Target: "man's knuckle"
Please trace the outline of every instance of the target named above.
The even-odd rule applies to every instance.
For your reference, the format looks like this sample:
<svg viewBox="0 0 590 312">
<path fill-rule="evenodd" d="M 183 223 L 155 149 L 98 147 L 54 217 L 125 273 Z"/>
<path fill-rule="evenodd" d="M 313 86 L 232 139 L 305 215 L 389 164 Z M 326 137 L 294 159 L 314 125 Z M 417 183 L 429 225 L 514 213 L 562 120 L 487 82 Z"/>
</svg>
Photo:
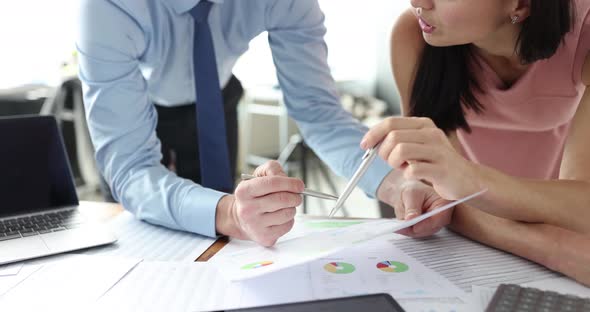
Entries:
<svg viewBox="0 0 590 312">
<path fill-rule="evenodd" d="M 240 183 L 236 189 L 235 194 L 236 197 L 241 199 L 242 198 L 246 198 L 248 194 L 249 184 L 250 183 L 244 182 L 242 183 Z"/>
<path fill-rule="evenodd" d="M 237 211 L 238 218 L 246 223 L 249 223 L 251 213 L 249 212 L 247 207 L 243 207 Z"/>
</svg>

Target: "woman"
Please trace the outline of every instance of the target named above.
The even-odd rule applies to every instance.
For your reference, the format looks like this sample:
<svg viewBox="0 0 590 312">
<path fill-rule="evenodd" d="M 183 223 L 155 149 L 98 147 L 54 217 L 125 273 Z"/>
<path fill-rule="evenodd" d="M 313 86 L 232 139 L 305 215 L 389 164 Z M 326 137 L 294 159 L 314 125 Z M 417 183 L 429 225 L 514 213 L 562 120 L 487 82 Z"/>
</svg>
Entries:
<svg viewBox="0 0 590 312">
<path fill-rule="evenodd" d="M 419 180 L 432 186 L 441 197 L 451 201 L 487 188 L 486 194 L 466 204 L 417 226 L 405 234 L 416 236 L 432 234 L 450 222 L 451 229 L 484 243 L 530 259 L 590 285 L 590 145 L 588 139 L 590 126 L 590 0 L 412 0 L 413 8 L 400 17 L 392 33 L 392 65 L 402 104 L 403 117 L 392 117 L 370 130 L 363 139 L 361 147 L 366 149 L 382 141 L 379 155 L 408 179 Z"/>
</svg>

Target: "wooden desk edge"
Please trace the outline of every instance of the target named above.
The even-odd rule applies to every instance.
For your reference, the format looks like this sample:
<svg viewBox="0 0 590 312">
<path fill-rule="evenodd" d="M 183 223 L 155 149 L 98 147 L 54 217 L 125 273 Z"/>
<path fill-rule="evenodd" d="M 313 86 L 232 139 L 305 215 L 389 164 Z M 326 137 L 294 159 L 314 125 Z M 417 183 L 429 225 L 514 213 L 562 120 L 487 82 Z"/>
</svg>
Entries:
<svg viewBox="0 0 590 312">
<path fill-rule="evenodd" d="M 209 260 L 218 252 L 225 246 L 229 243 L 229 237 L 225 236 L 219 238 L 207 249 L 194 261 L 199 262 L 205 262 Z"/>
</svg>

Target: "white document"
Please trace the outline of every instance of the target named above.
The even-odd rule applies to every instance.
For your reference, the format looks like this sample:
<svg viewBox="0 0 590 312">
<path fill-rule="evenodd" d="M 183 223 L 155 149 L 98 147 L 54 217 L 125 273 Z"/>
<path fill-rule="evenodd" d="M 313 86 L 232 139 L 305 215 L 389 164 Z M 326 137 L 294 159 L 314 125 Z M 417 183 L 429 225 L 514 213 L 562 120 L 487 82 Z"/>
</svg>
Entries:
<svg viewBox="0 0 590 312">
<path fill-rule="evenodd" d="M 108 223 L 107 223 L 111 230 L 118 238 L 118 242 L 104 247 L 91 249 L 83 252 L 83 254 L 90 255 L 115 256 L 138 258 L 151 261 L 194 261 L 208 248 L 215 242 L 215 239 L 210 238 L 191 233 L 181 231 L 177 231 L 154 225 L 138 220 L 129 212 L 125 211 Z"/>
<path fill-rule="evenodd" d="M 472 288 L 470 303 L 473 311 L 485 311 L 485 310 L 491 301 L 497 288 L 493 288 L 485 287 L 474 285 Z"/>
<path fill-rule="evenodd" d="M 21 269 L 23 265 L 22 263 L 16 263 L 12 264 L 9 264 L 0 266 L 0 276 L 17 275 Z"/>
<path fill-rule="evenodd" d="M 205 262 L 186 263 L 174 262 L 142 262 L 131 272 L 105 295 L 92 307 L 91 311 L 138 311 L 149 312 L 172 311 L 213 310 L 237 307 L 236 298 L 240 298 L 240 288 L 234 287 L 231 283 L 220 277 L 216 269 Z"/>
<path fill-rule="evenodd" d="M 0 276 L 0 300 L 6 293 L 19 284 L 25 280 L 35 272 L 41 268 L 41 265 L 26 265 L 21 268 L 17 274 L 13 275 Z M 0 306 L 1 308 L 1 303 Z"/>
<path fill-rule="evenodd" d="M 0 311 L 83 311 L 88 305 L 93 303 L 103 295 L 137 264 L 141 260 L 135 259 L 127 259 L 78 255 L 73 257 L 69 257 L 62 261 L 58 261 L 44 265 L 7 292 L 0 299 Z M 27 270 L 26 266 L 21 271 Z"/>
<path fill-rule="evenodd" d="M 467 292 L 471 292 L 473 285 L 495 288 L 502 283 L 509 283 L 520 284 L 562 276 L 540 265 L 525 259 L 484 245 L 444 229 L 437 234 L 427 238 L 419 239 L 410 238 L 399 235 L 391 236 L 390 243 L 422 263 L 427 267 L 446 277 L 457 286 Z"/>
<path fill-rule="evenodd" d="M 379 222 L 379 219 L 354 219 L 324 218 L 311 217 L 303 215 L 297 215 L 295 218 L 295 222 L 293 228 L 286 234 L 278 239 L 277 243 L 281 243 L 292 239 L 315 233 L 323 232 L 347 227 L 358 224 L 372 222 Z M 212 257 L 212 259 L 220 258 L 226 255 L 246 249 L 251 248 L 255 248 L 259 246 L 257 243 L 247 240 L 240 240 L 231 238 L 228 244 L 227 244 Z"/>
<path fill-rule="evenodd" d="M 388 243 L 358 246 L 335 254 L 329 257 L 318 259 L 308 263 L 283 270 L 274 274 L 270 274 L 251 279 L 234 282 L 230 296 L 236 300 L 235 304 L 242 308 L 256 306 L 325 299 L 348 296 L 378 293 L 388 293 L 397 299 L 416 299 L 447 298 L 443 301 L 463 304 L 458 298 L 462 297 L 466 294 L 442 276 L 427 268 Z M 195 306 L 195 310 L 199 310 L 203 307 Z"/>
<path fill-rule="evenodd" d="M 222 277 L 217 268 L 209 263 L 144 262 L 140 264 L 96 303 L 92 311 L 208 311 L 322 299 L 361 294 L 386 292 L 399 299 L 420 299 L 436 297 L 447 297 L 446 301 L 462 303 L 457 299 L 449 299 L 463 296 L 464 292 L 441 276 L 385 242 L 383 245 L 360 246 L 332 256 L 284 270 L 277 274 L 272 274 L 237 282 L 231 282 Z M 341 272 L 335 272 L 331 263 L 339 263 L 345 269 Z M 343 264 L 353 265 L 354 270 Z"/>
<path fill-rule="evenodd" d="M 265 248 L 260 246 L 234 252 L 212 259 L 221 268 L 221 272 L 230 280 L 235 281 L 256 277 L 307 262 L 318 258 L 327 256 L 341 250 L 411 226 L 427 218 L 484 193 L 485 190 L 448 204 L 411 220 L 405 221 L 382 219 L 368 223 L 362 223 L 304 236 L 281 242 L 270 248 Z"/>
</svg>

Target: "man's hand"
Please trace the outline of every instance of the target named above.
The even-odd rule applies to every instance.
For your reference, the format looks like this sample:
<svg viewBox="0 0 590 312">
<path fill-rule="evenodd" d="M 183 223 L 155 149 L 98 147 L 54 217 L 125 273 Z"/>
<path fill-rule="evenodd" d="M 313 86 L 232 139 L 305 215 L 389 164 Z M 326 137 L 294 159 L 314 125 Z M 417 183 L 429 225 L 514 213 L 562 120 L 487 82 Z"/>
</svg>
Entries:
<svg viewBox="0 0 590 312">
<path fill-rule="evenodd" d="M 234 195 L 224 196 L 218 203 L 216 219 L 216 228 L 219 233 L 240 239 L 249 239 L 267 247 L 274 245 L 279 238 L 291 230 L 296 212 L 296 206 L 300 205 L 302 201 L 301 193 L 304 189 L 304 184 L 301 180 L 287 177 L 277 161 L 269 161 L 255 170 L 254 175 L 260 178 L 240 182 Z"/>
<path fill-rule="evenodd" d="M 377 191 L 377 195 L 380 200 L 394 207 L 396 218 L 400 220 L 409 220 L 430 211 L 449 203 L 449 202 L 438 195 L 432 187 L 420 181 L 414 180 L 407 180 L 403 177 L 403 173 L 393 169 L 385 178 Z M 400 231 L 397 233 L 413 237 L 422 237 L 429 236 L 436 233 L 443 227 L 449 224 L 453 213 L 453 209 L 449 209 L 422 221 L 409 228 Z"/>
</svg>

